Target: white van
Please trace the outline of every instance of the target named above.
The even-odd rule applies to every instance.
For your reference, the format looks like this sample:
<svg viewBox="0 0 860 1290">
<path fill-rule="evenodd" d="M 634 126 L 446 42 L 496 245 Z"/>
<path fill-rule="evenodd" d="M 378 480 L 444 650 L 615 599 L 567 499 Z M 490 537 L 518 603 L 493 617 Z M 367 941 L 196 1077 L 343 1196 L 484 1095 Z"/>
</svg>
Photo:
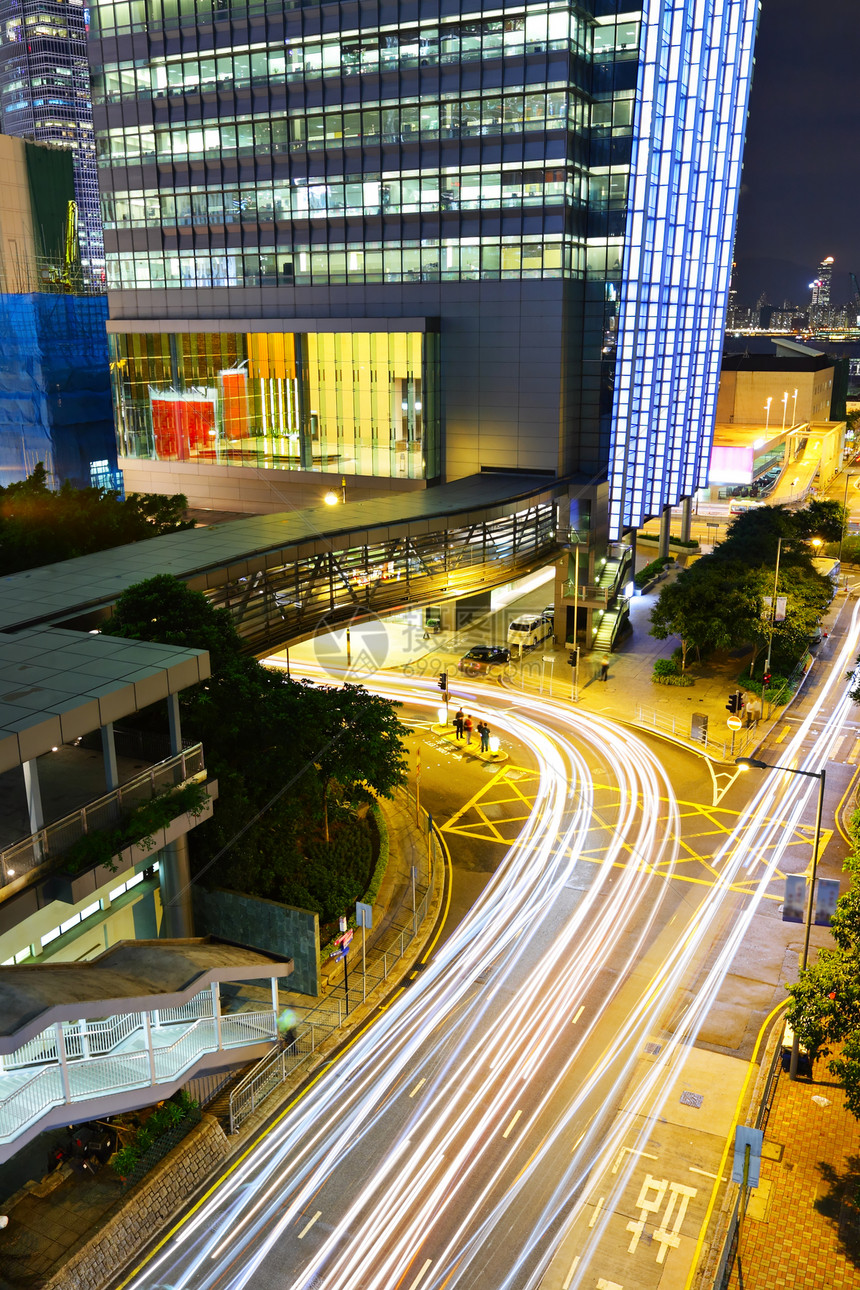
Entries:
<svg viewBox="0 0 860 1290">
<path fill-rule="evenodd" d="M 517 645 L 524 649 L 532 647 L 547 638 L 552 636 L 554 630 L 553 623 L 544 616 L 537 614 L 527 614 L 519 617 L 512 622 L 508 628 L 507 641 L 508 645 Z"/>
</svg>

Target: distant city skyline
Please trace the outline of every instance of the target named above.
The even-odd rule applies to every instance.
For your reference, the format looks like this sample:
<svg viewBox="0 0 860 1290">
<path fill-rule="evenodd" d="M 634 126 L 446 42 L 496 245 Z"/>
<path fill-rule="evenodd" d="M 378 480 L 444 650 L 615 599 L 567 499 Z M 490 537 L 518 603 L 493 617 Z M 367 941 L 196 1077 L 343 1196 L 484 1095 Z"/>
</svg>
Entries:
<svg viewBox="0 0 860 1290">
<path fill-rule="evenodd" d="M 834 258 L 832 299 L 837 305 L 848 297 L 848 272 L 860 273 L 860 247 L 856 233 L 860 180 L 851 159 L 856 155 L 857 110 L 856 105 L 856 0 L 826 0 L 814 7 L 806 0 L 763 0 L 749 117 L 736 249 L 738 297 L 752 304 L 763 290 L 776 305 L 786 298 L 799 305 L 808 304 L 814 268 L 828 255 Z"/>
</svg>

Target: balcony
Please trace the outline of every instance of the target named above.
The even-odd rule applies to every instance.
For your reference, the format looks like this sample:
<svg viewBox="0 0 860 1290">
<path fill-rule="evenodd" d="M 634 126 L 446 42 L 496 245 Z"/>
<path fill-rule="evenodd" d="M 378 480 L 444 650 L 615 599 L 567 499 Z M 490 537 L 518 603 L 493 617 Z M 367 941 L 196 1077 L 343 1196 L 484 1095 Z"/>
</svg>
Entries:
<svg viewBox="0 0 860 1290">
<path fill-rule="evenodd" d="M 41 867 L 55 865 L 85 836 L 117 828 L 134 808 L 205 774 L 202 744 L 197 744 L 151 766 L 118 788 L 0 851 L 0 890 L 25 878 Z"/>
</svg>

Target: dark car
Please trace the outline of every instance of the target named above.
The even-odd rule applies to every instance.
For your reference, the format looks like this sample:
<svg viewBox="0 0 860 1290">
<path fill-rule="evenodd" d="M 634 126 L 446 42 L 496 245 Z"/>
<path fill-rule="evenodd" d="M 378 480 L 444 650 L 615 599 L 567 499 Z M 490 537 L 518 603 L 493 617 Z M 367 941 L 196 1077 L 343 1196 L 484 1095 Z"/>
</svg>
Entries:
<svg viewBox="0 0 860 1290">
<path fill-rule="evenodd" d="M 458 662 L 458 671 L 470 675 L 477 675 L 495 666 L 502 667 L 510 661 L 510 650 L 503 647 L 475 646 Z"/>
</svg>

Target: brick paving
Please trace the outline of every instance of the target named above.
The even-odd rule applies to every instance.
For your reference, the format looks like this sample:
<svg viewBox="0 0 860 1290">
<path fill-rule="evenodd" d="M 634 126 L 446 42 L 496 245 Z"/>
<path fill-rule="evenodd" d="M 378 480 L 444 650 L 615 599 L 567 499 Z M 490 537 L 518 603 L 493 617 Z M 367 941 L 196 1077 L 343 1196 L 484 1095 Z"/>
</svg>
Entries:
<svg viewBox="0 0 860 1290">
<path fill-rule="evenodd" d="M 765 1150 L 780 1159 L 762 1159 L 761 1186 L 753 1193 L 742 1231 L 739 1254 L 729 1284 L 732 1290 L 854 1290 L 860 1287 L 860 1211 L 856 1202 L 860 1191 L 860 1125 L 845 1107 L 843 1093 L 826 1070 L 825 1061 L 818 1061 L 814 1080 L 793 1081 L 781 1073 L 766 1131 Z M 827 1106 L 816 1104 L 813 1097 L 827 1098 Z"/>
</svg>

